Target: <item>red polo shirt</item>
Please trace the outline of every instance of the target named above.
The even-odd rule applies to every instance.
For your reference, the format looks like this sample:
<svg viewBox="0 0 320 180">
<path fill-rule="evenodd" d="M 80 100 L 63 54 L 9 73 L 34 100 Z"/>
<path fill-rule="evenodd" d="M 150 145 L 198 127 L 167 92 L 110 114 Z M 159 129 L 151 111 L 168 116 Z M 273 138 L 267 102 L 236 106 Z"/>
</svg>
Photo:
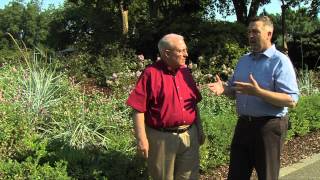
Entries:
<svg viewBox="0 0 320 180">
<path fill-rule="evenodd" d="M 131 106 L 134 109 L 145 114 L 145 121 L 148 126 L 155 127 L 173 127 L 183 125 L 191 125 L 197 120 L 196 104 L 201 100 L 201 96 L 198 90 L 190 72 L 185 66 L 179 68 L 175 74 L 173 72 L 169 71 L 167 65 L 161 60 L 160 60 L 147 67 L 141 75 L 134 89 L 131 93 L 127 101 L 127 105 Z"/>
</svg>

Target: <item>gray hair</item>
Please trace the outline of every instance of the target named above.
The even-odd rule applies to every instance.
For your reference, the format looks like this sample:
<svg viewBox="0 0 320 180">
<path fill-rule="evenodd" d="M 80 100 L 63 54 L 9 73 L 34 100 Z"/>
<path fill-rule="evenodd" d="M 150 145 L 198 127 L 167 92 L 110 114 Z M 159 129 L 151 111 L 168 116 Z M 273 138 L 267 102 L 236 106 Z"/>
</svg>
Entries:
<svg viewBox="0 0 320 180">
<path fill-rule="evenodd" d="M 172 34 L 168 34 L 164 36 L 159 40 L 158 45 L 158 49 L 160 53 L 163 51 L 163 50 L 172 48 L 174 45 L 172 40 L 175 39 L 179 40 L 183 40 L 184 42 L 184 40 L 183 36 L 177 34 L 171 33 Z"/>
</svg>

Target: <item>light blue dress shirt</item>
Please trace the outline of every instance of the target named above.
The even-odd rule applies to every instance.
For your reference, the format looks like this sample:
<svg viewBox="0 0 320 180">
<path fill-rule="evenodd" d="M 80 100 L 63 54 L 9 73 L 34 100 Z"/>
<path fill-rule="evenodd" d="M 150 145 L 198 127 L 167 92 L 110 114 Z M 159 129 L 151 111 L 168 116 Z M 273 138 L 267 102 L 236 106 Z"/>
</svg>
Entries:
<svg viewBox="0 0 320 180">
<path fill-rule="evenodd" d="M 289 58 L 285 55 L 276 49 L 274 45 L 262 53 L 256 54 L 250 53 L 245 55 L 241 57 L 237 65 L 234 73 L 228 83 L 229 85 L 233 85 L 234 81 L 246 82 L 250 82 L 249 75 L 252 74 L 254 79 L 255 79 L 261 88 L 272 91 L 281 93 L 285 93 L 291 96 L 294 101 L 297 102 L 299 92 L 297 83 L 296 79 L 296 75 L 292 64 Z M 236 103 L 237 111 L 239 115 L 245 115 L 258 117 L 263 116 L 274 116 L 281 117 L 287 114 L 289 108 L 285 107 L 278 107 L 271 104 L 265 101 L 259 97 L 236 93 Z"/>
</svg>

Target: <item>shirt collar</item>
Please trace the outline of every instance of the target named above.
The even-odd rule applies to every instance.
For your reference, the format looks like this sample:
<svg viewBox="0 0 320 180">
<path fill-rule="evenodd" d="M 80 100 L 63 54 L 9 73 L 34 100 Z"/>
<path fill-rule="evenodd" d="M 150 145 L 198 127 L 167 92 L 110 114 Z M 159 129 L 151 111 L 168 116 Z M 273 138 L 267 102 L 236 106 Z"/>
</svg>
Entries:
<svg viewBox="0 0 320 180">
<path fill-rule="evenodd" d="M 158 61 L 159 64 L 162 70 L 167 74 L 175 75 L 180 69 L 188 67 L 185 65 L 183 65 L 176 69 L 177 70 L 172 70 L 162 59 Z"/>
<path fill-rule="evenodd" d="M 276 50 L 274 43 L 272 46 L 263 52 L 263 54 L 269 58 L 273 56 L 273 55 L 276 51 Z"/>
<path fill-rule="evenodd" d="M 263 55 L 269 58 L 273 56 L 273 55 L 276 51 L 275 45 L 274 44 L 269 48 L 264 51 L 264 52 L 256 54 L 259 56 L 257 57 L 261 57 Z M 254 56 L 254 52 L 253 54 L 251 51 L 250 56 Z"/>
</svg>

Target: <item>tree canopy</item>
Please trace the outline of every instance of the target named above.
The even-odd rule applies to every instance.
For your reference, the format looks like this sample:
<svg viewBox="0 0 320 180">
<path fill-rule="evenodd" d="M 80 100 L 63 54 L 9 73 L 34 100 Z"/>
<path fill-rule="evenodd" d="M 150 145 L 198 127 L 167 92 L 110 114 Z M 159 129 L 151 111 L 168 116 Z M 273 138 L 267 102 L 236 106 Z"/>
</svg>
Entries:
<svg viewBox="0 0 320 180">
<path fill-rule="evenodd" d="M 132 48 L 138 53 L 143 53 L 151 57 L 156 56 L 157 51 L 156 44 L 160 37 L 167 33 L 172 32 L 178 33 L 184 35 L 190 44 L 190 55 L 195 57 L 201 54 L 215 53 L 228 42 L 236 42 L 243 45 L 247 43 L 245 35 L 245 26 L 250 18 L 257 15 L 258 10 L 264 5 L 270 3 L 270 0 L 241 0 L 237 1 L 233 0 L 142 0 L 67 0 L 62 7 L 57 8 L 41 9 L 41 2 L 38 0 L 33 0 L 26 3 L 22 0 L 16 0 L 9 3 L 4 9 L 0 9 L 0 27 L 1 43 L 0 48 L 11 47 L 8 38 L 4 38 L 7 32 L 11 33 L 15 38 L 24 42 L 27 47 L 44 46 L 57 51 L 71 47 L 94 54 L 109 54 L 122 48 Z M 306 14 L 314 21 L 318 21 L 317 15 L 319 11 L 319 0 L 279 0 L 283 5 L 284 13 L 294 7 L 300 7 L 297 5 L 303 5 Z M 235 22 L 243 25 L 234 25 L 231 23 L 220 22 L 209 15 L 216 11 L 228 15 L 235 13 L 237 16 L 237 22 Z M 287 22 L 289 31 L 292 28 Z M 302 24 L 301 27 L 309 27 Z M 282 18 L 278 14 L 277 17 Z"/>
</svg>

